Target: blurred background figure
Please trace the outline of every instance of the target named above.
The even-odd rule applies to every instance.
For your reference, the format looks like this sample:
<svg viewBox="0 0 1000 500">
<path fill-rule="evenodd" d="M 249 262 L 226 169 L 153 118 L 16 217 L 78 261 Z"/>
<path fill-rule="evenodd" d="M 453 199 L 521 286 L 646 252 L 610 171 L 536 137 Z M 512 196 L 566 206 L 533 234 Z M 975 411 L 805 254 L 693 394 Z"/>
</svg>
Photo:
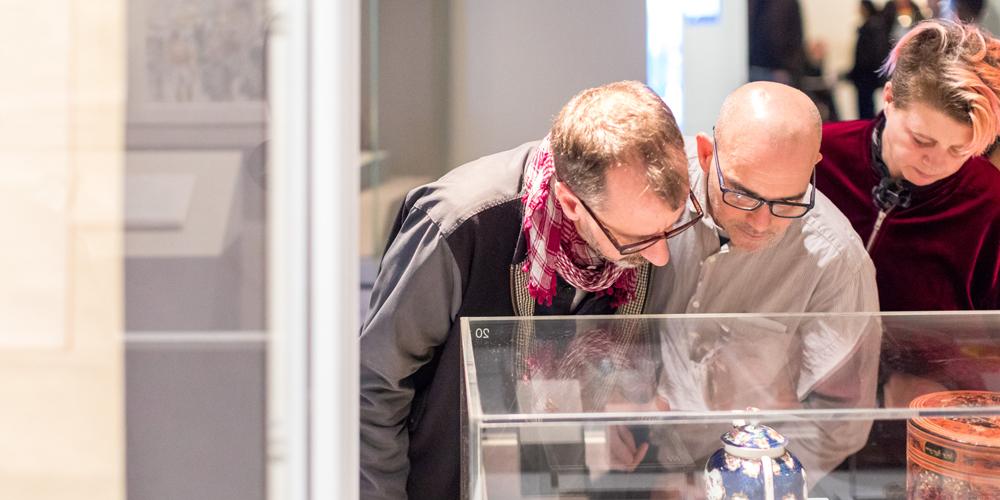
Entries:
<svg viewBox="0 0 1000 500">
<path fill-rule="evenodd" d="M 796 87 L 800 87 L 806 59 L 804 47 L 803 29 L 800 5 L 797 0 L 750 0 L 748 7 L 749 33 L 749 81 L 773 81 Z"/>
<path fill-rule="evenodd" d="M 982 19 L 984 12 L 985 0 L 952 0 L 951 4 L 952 8 L 952 14 L 956 20 L 967 23 L 971 23 L 978 24 Z"/>
<path fill-rule="evenodd" d="M 914 26 L 927 17 L 918 5 L 916 5 L 910 0 L 890 0 L 884 4 L 882 15 L 886 26 L 889 30 L 890 42 L 895 43 Z"/>
<path fill-rule="evenodd" d="M 1000 33 L 1000 15 L 997 11 L 997 7 L 1000 3 L 995 0 L 928 0 L 927 6 L 932 17 L 978 25 L 992 34 Z"/>
<path fill-rule="evenodd" d="M 890 51 L 889 32 L 877 7 L 869 0 L 861 0 L 860 7 L 862 23 L 858 30 L 857 39 L 854 55 L 854 65 L 845 77 L 852 82 L 857 91 L 857 103 L 858 115 L 861 120 L 875 117 L 875 93 L 884 83 L 884 78 L 878 74 L 878 70 Z"/>
<path fill-rule="evenodd" d="M 824 74 L 824 67 L 828 49 L 825 41 L 821 40 L 807 42 L 808 47 L 800 89 L 812 100 L 817 107 L 823 122 L 839 121 L 840 119 L 836 104 L 834 99 L 832 86 Z"/>
<path fill-rule="evenodd" d="M 820 112 L 823 122 L 839 120 L 831 86 L 824 76 L 823 70 L 827 47 L 821 39 L 806 43 L 801 7 L 798 0 L 750 0 L 748 5 L 749 65 L 748 81 L 771 81 L 785 84 L 801 90 L 813 100 Z"/>
<path fill-rule="evenodd" d="M 931 17 L 934 18 L 944 18 L 950 11 L 950 0 L 927 0 L 926 5 Z"/>
</svg>

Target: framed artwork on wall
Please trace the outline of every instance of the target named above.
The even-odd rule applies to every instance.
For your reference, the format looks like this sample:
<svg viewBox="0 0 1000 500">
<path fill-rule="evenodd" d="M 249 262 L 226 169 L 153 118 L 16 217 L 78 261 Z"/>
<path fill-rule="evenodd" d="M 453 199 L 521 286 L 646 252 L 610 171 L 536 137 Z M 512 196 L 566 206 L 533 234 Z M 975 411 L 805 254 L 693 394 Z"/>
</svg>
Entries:
<svg viewBox="0 0 1000 500">
<path fill-rule="evenodd" d="M 128 118 L 130 125 L 215 125 L 219 126 L 263 124 L 265 120 L 267 11 L 264 0 L 129 0 Z"/>
</svg>

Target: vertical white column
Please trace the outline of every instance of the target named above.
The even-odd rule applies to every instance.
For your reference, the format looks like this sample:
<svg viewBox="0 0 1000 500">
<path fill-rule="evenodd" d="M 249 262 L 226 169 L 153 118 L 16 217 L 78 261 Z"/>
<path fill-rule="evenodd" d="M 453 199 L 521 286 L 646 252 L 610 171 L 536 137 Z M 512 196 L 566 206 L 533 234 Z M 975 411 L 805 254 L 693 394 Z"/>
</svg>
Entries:
<svg viewBox="0 0 1000 500">
<path fill-rule="evenodd" d="M 270 40 L 269 69 L 271 117 L 269 125 L 269 302 L 271 342 L 269 353 L 269 499 L 278 500 L 357 498 L 358 494 L 358 247 L 359 189 L 360 3 L 323 0 L 270 0 L 275 19 Z"/>
<path fill-rule="evenodd" d="M 705 21 L 685 21 L 683 31 L 683 95 L 685 118 L 682 132 L 689 135 L 711 131 L 722 103 L 727 95 L 746 82 L 748 77 L 748 3 L 744 0 L 722 0 L 718 18 Z"/>
<path fill-rule="evenodd" d="M 359 274 L 358 235 L 360 172 L 360 1 L 311 0 L 310 65 L 311 69 L 310 172 L 310 418 L 311 500 L 338 498 L 353 499 L 358 498 L 359 374 L 358 357 L 359 307 Z"/>
<path fill-rule="evenodd" d="M 683 47 L 684 3 L 668 0 L 646 0 L 646 82 L 669 106 L 679 126 L 684 129 L 684 93 L 683 82 L 684 66 Z"/>
<path fill-rule="evenodd" d="M 268 353 L 268 425 L 267 429 L 268 463 L 268 499 L 273 500 L 306 500 L 308 496 L 309 465 L 308 454 L 308 279 L 308 191 L 307 186 L 309 97 L 308 93 L 309 59 L 307 0 L 269 0 L 272 17 L 268 54 L 268 100 L 269 104 L 267 192 L 268 200 L 268 327 L 270 338 Z"/>
</svg>

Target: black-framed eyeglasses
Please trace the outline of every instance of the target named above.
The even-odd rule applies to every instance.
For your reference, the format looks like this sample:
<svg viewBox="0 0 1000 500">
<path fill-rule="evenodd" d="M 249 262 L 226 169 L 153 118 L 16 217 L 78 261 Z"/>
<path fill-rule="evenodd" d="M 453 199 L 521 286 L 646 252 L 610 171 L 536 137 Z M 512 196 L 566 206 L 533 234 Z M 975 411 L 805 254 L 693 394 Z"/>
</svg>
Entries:
<svg viewBox="0 0 1000 500">
<path fill-rule="evenodd" d="M 690 228 L 703 217 L 703 210 L 693 192 L 689 190 L 689 197 L 695 209 L 696 213 L 691 219 L 666 231 L 659 235 L 648 238 L 637 242 L 624 245 L 620 244 L 612 233 L 583 200 L 578 198 L 581 204 L 594 220 L 602 231 L 604 233 L 620 255 L 629 255 L 638 253 L 648 248 L 659 241 L 671 238 Z"/>
<path fill-rule="evenodd" d="M 807 214 L 815 205 L 815 190 L 816 170 L 814 166 L 810 183 L 812 187 L 808 203 L 804 203 L 776 200 L 767 200 L 741 191 L 729 189 L 725 185 L 718 154 L 718 143 L 713 127 L 713 151 L 719 183 L 723 201 L 728 205 L 744 211 L 753 211 L 766 203 L 772 215 L 783 218 L 800 218 Z"/>
</svg>

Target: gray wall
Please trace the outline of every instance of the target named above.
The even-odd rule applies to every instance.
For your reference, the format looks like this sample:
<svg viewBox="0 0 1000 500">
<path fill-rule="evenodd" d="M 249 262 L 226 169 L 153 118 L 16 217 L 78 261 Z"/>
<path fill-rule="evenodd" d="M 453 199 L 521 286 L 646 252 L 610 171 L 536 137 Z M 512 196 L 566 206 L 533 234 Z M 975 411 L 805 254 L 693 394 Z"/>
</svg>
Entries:
<svg viewBox="0 0 1000 500">
<path fill-rule="evenodd" d="M 644 1 L 566 0 L 512 0 L 508 1 L 482 0 L 380 0 L 379 6 L 378 69 L 379 148 L 390 153 L 382 168 L 385 176 L 416 175 L 434 178 L 464 162 L 544 136 L 555 114 L 570 97 L 585 88 L 623 79 L 646 80 L 646 14 Z M 724 0 L 722 17 L 717 24 L 684 24 L 684 47 L 685 133 L 709 130 L 725 95 L 746 81 L 747 39 L 745 0 Z M 364 106 L 370 104 L 368 90 L 371 80 L 366 65 L 362 79 Z M 363 124 L 371 119 L 363 114 Z"/>
<path fill-rule="evenodd" d="M 428 181 L 469 160 L 543 137 L 557 111 L 577 91 L 607 82 L 625 79 L 645 80 L 645 3 L 640 0 L 615 1 L 591 0 L 502 1 L 488 0 L 361 0 L 366 22 L 362 26 L 362 148 L 386 151 L 387 158 L 362 170 L 362 254 L 377 257 L 394 214 L 407 190 Z M 375 29 L 366 21 L 371 14 L 375 14 Z"/>
<path fill-rule="evenodd" d="M 612 81 L 627 79 L 645 81 L 645 2 L 637 0 L 610 1 L 602 0 L 451 0 L 450 25 L 451 46 L 448 97 L 448 160 L 452 166 L 544 136 L 554 116 L 565 102 L 580 90 Z"/>
<path fill-rule="evenodd" d="M 496 1 L 492 0 L 379 0 L 378 5 L 377 72 L 378 141 L 368 130 L 372 119 L 371 33 L 367 23 L 363 28 L 362 108 L 363 147 L 385 150 L 389 156 L 382 164 L 382 177 L 407 176 L 436 177 L 466 161 L 542 137 L 561 106 L 579 90 L 615 80 L 630 79 L 645 80 L 645 2 L 636 0 L 610 2 L 599 0 Z M 367 13 L 371 5 L 365 0 L 363 6 Z"/>
<path fill-rule="evenodd" d="M 420 175 L 436 177 L 446 170 L 444 148 L 446 132 L 445 115 L 446 57 L 448 2 L 428 0 L 378 0 L 376 10 L 368 0 L 362 0 L 364 15 L 377 14 L 377 38 L 372 46 L 372 31 L 366 21 L 362 27 L 362 148 L 388 151 L 388 157 L 382 163 L 381 176 Z M 372 85 L 377 85 L 377 121 L 371 114 Z M 374 121 L 378 129 L 377 135 L 369 132 Z M 372 73 L 373 63 L 377 74 Z"/>
</svg>

